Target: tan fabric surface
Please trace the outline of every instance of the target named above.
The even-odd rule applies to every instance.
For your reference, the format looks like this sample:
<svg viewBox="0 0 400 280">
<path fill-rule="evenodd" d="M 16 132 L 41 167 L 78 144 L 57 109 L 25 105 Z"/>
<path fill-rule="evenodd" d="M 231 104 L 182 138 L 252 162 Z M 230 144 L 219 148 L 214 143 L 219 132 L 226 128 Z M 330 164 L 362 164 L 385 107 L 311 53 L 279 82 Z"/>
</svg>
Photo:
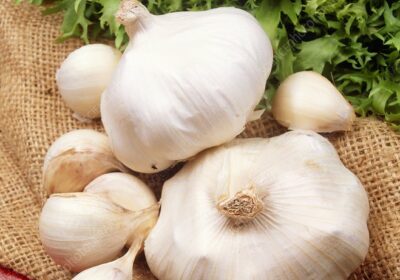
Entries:
<svg viewBox="0 0 400 280">
<path fill-rule="evenodd" d="M 41 184 L 41 167 L 46 150 L 54 139 L 66 132 L 78 128 L 89 128 L 102 129 L 100 122 L 89 124 L 78 123 L 60 99 L 54 80 L 55 71 L 67 54 L 80 45 L 79 40 L 71 40 L 63 44 L 57 44 L 54 40 L 59 34 L 60 16 L 43 17 L 38 9 L 28 4 L 16 6 L 13 0 L 3 0 L 0 4 L 0 187 L 0 264 L 9 267 L 34 279 L 62 280 L 71 278 L 70 273 L 54 263 L 44 252 L 38 239 L 37 220 L 45 196 Z M 336 147 L 345 165 L 360 177 L 369 194 L 371 208 L 369 224 L 371 236 L 371 247 L 365 262 L 351 278 L 356 279 L 400 279 L 400 138 L 383 123 L 373 119 L 357 120 L 353 132 L 328 136 Z M 284 130 L 266 116 L 263 120 L 250 124 L 243 136 L 260 136 L 264 137 L 282 133 Z M 165 172 L 155 176 L 141 176 L 159 193 L 162 182 L 174 172 Z M 135 266 L 135 279 L 154 279 L 148 270 L 142 255 Z"/>
</svg>

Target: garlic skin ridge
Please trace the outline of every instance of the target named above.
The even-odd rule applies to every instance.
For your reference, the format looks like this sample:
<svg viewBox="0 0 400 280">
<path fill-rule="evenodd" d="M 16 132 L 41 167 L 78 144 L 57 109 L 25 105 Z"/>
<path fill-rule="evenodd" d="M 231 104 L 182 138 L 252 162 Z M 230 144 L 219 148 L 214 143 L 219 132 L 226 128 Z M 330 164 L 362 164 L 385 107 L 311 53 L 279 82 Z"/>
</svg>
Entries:
<svg viewBox="0 0 400 280">
<path fill-rule="evenodd" d="M 232 139 L 243 131 L 245 125 L 253 116 L 253 110 L 263 96 L 267 79 L 272 67 L 272 47 L 265 33 L 256 20 L 247 12 L 233 8 L 221 8 L 199 12 L 178 12 L 159 16 L 151 15 L 141 3 L 124 0 L 116 19 L 124 24 L 130 38 L 130 42 L 120 61 L 110 84 L 102 96 L 101 107 L 102 121 L 111 141 L 111 145 L 117 158 L 132 170 L 144 173 L 153 173 L 166 169 L 178 161 L 186 160 L 204 149 L 221 144 Z"/>
<path fill-rule="evenodd" d="M 108 137 L 104 134 L 90 129 L 81 129 L 69 132 L 59 137 L 49 148 L 44 160 L 43 169 L 43 184 L 47 194 L 82 191 L 87 184 L 97 177 L 108 172 L 119 171 L 129 172 L 127 168 L 114 157 L 110 146 Z"/>
<path fill-rule="evenodd" d="M 102 44 L 90 44 L 79 48 L 70 53 L 61 65 L 56 74 L 56 82 L 61 95 L 68 107 L 74 111 L 78 119 L 94 119 L 100 117 L 100 103 L 101 95 L 111 80 L 112 74 L 120 59 L 121 53 L 116 49 L 110 46 Z"/>
<path fill-rule="evenodd" d="M 162 210 L 158 221 L 145 243 L 145 253 L 148 264 L 154 275 L 161 280 L 185 279 L 190 280 L 213 279 L 345 279 L 361 264 L 367 253 L 369 242 L 367 223 L 369 208 L 367 195 L 358 178 L 343 166 L 333 146 L 325 138 L 311 131 L 292 131 L 271 139 L 239 139 L 204 152 L 187 164 L 172 178 L 165 183 L 162 194 Z"/>
<path fill-rule="evenodd" d="M 356 117 L 354 109 L 351 105 L 328 79 L 316 72 L 310 71 L 301 71 L 293 74 L 286 78 L 279 87 L 272 101 L 272 113 L 275 119 L 282 125 L 291 129 L 305 129 L 312 130 L 316 132 L 330 132 L 351 130 L 352 125 Z"/>
</svg>

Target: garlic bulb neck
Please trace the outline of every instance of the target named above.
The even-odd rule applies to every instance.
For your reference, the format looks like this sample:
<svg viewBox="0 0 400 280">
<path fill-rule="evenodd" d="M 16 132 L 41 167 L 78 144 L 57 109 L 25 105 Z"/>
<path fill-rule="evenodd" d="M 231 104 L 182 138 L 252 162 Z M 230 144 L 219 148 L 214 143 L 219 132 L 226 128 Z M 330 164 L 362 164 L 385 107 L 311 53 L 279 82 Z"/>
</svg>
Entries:
<svg viewBox="0 0 400 280">
<path fill-rule="evenodd" d="M 237 192 L 233 197 L 220 199 L 217 205 L 219 212 L 230 218 L 241 220 L 253 219 L 257 214 L 263 210 L 263 204 L 260 198 L 258 197 L 253 188 Z"/>
<path fill-rule="evenodd" d="M 143 4 L 136 0 L 123 0 L 117 13 L 116 16 L 117 21 L 124 25 L 126 30 L 129 37 L 132 38 L 137 31 L 138 30 L 145 29 L 149 21 L 152 17 L 152 15 Z"/>
</svg>

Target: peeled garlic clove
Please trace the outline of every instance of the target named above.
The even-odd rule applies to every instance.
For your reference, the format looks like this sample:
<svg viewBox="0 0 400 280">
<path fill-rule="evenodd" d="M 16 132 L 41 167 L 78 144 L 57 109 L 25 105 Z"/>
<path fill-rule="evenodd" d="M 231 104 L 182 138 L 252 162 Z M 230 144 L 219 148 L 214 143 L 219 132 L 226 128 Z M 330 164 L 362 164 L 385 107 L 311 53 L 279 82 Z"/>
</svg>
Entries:
<svg viewBox="0 0 400 280">
<path fill-rule="evenodd" d="M 246 123 L 252 116 L 253 110 L 263 96 L 267 79 L 271 70 L 273 53 L 270 42 L 265 33 L 254 17 L 245 11 L 227 7 L 198 12 L 180 12 L 157 16 L 150 14 L 144 6 L 137 1 L 124 0 L 116 19 L 124 24 L 131 41 L 123 55 L 110 84 L 102 97 L 101 106 L 102 120 L 117 158 L 127 166 L 136 171 L 147 173 L 158 172 L 169 167 L 178 161 L 186 160 L 202 150 L 229 141 L 242 132 Z"/>
<path fill-rule="evenodd" d="M 121 57 L 121 53 L 114 48 L 103 44 L 90 44 L 82 47 L 72 52 L 62 64 L 56 75 L 56 79 L 58 87 L 63 99 L 70 108 L 81 117 L 92 119 L 100 117 L 100 101 L 101 95 L 111 80 L 112 74 Z"/>
<path fill-rule="evenodd" d="M 329 132 L 346 130 L 350 130 L 355 117 L 354 109 L 346 100 L 330 81 L 318 73 L 310 71 L 304 71 L 290 75 L 279 87 L 273 99 L 272 108 L 272 113 L 275 119 L 282 125 L 291 129 L 306 129 L 318 132 Z"/>
<path fill-rule="evenodd" d="M 221 278 L 233 280 L 252 279 L 345 279 L 361 264 L 367 253 L 369 242 L 367 223 L 369 208 L 366 192 L 357 177 L 343 166 L 334 148 L 325 138 L 311 131 L 292 131 L 271 139 L 241 139 L 206 151 L 187 164 L 172 178 L 165 183 L 162 194 L 162 207 L 159 219 L 145 243 L 145 255 L 150 269 L 158 279 L 212 280 Z"/>
<path fill-rule="evenodd" d="M 115 204 L 106 198 L 95 194 L 87 193 L 70 193 L 66 194 L 56 194 L 51 196 L 46 202 L 43 208 L 40 216 L 39 225 L 40 238 L 45 250 L 53 259 L 56 263 L 64 266 L 72 271 L 81 271 L 90 267 L 112 260 L 117 257 L 126 243 L 132 229 L 136 227 L 136 222 L 137 214 Z"/>
<path fill-rule="evenodd" d="M 93 130 L 83 129 L 69 132 L 63 135 L 54 142 L 49 149 L 45 157 L 43 171 L 43 182 L 48 194 L 54 193 L 71 192 L 75 192 L 82 191 L 87 184 L 97 177 L 105 173 L 116 171 L 127 171 L 127 169 L 114 157 L 106 135 Z"/>
<path fill-rule="evenodd" d="M 104 195 L 103 196 L 112 201 L 116 204 L 126 209 L 133 211 L 138 211 L 148 209 L 154 205 L 154 211 L 149 211 L 141 217 L 141 221 L 133 231 L 127 243 L 131 244 L 134 240 L 142 238 L 147 236 L 149 231 L 153 228 L 158 218 L 158 206 L 156 198 L 154 194 L 148 186 L 139 179 L 132 175 L 124 173 L 115 172 L 102 175 L 95 179 L 85 188 L 85 192 Z"/>
<path fill-rule="evenodd" d="M 135 243 L 124 256 L 112 262 L 93 267 L 82 272 L 73 278 L 73 280 L 127 280 L 132 280 L 132 269 L 134 260 L 141 246 L 142 241 Z"/>
</svg>

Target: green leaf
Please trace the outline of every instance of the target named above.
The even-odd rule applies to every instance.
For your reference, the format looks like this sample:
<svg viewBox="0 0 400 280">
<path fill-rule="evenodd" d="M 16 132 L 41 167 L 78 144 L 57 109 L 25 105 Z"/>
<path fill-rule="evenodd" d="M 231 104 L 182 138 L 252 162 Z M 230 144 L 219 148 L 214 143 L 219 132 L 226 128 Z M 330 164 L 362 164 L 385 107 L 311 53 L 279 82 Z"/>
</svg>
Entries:
<svg viewBox="0 0 400 280">
<path fill-rule="evenodd" d="M 299 47 L 300 51 L 296 57 L 296 71 L 305 70 L 310 69 L 322 73 L 324 68 L 327 63 L 331 63 L 334 57 L 339 54 L 339 49 L 343 44 L 338 41 L 335 37 L 331 36 L 326 36 L 324 37 L 315 39 L 311 41 L 301 43 Z"/>
</svg>

